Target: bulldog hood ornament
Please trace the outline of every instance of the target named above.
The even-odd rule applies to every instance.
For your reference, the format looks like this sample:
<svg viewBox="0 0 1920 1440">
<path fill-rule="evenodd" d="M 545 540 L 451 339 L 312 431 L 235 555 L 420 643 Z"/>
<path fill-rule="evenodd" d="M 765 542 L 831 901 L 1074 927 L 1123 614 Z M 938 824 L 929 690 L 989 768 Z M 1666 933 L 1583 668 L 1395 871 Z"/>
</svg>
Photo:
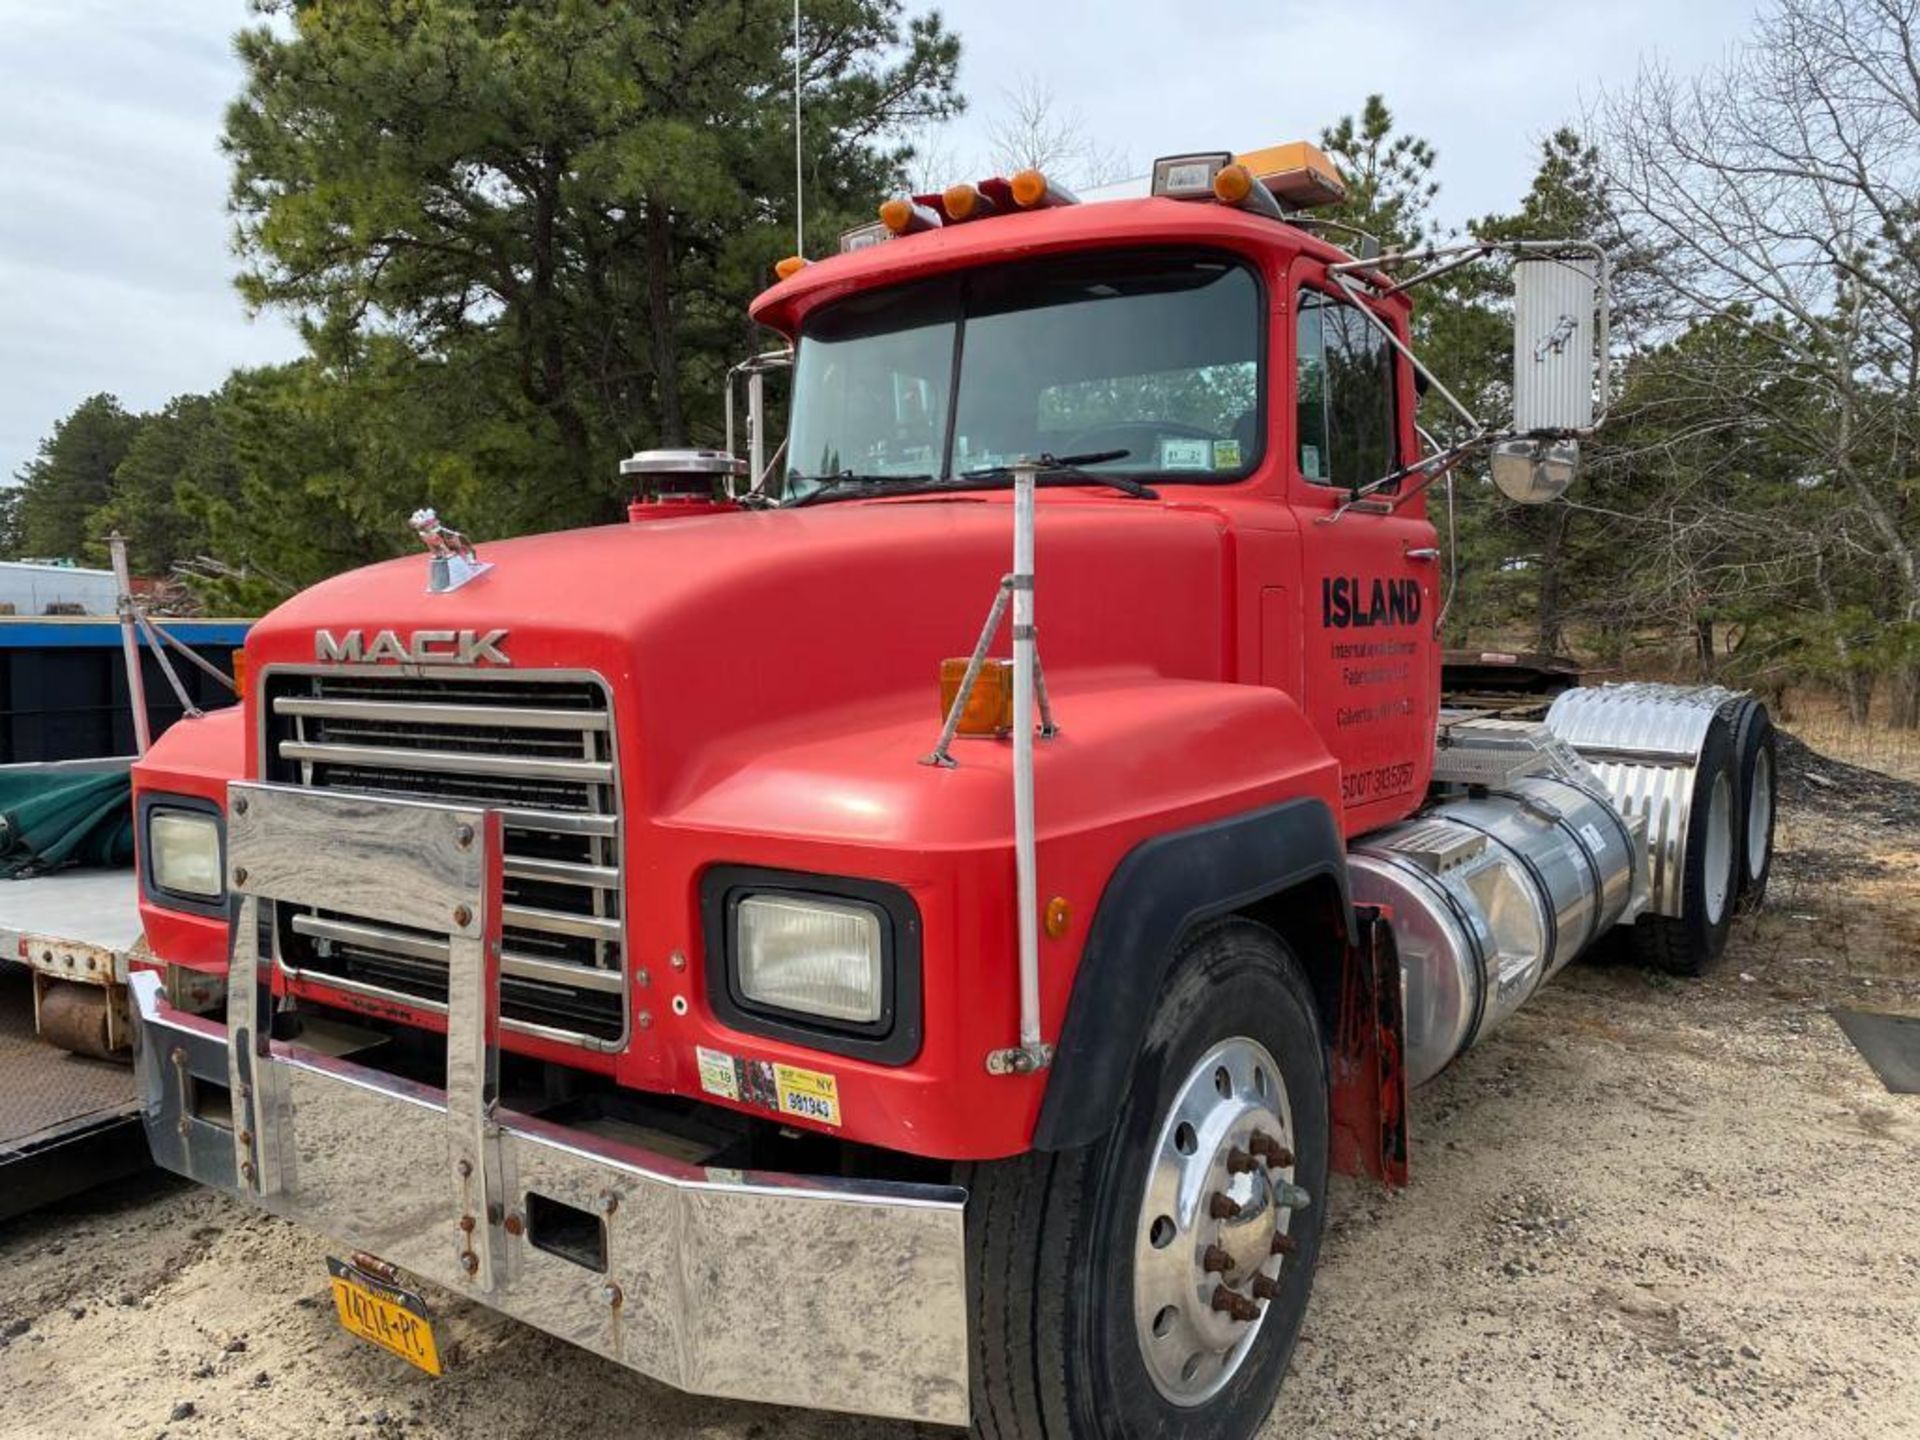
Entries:
<svg viewBox="0 0 1920 1440">
<path fill-rule="evenodd" d="M 430 560 L 427 593 L 437 594 L 455 590 L 493 567 L 489 563 L 480 561 L 470 541 L 460 532 L 444 525 L 433 508 L 422 508 L 414 511 L 409 523 L 429 552 Z"/>
</svg>

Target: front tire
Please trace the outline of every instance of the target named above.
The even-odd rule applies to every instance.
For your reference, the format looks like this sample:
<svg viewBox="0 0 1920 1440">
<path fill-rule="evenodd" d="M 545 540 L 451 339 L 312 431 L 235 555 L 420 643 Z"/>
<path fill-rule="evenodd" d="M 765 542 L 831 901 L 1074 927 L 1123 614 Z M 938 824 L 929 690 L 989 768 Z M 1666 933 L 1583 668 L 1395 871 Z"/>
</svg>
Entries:
<svg viewBox="0 0 1920 1440">
<path fill-rule="evenodd" d="M 1184 943 L 1164 982 L 1118 1118 L 1105 1136 L 1088 1146 L 971 1167 L 967 1175 L 974 1431 L 993 1440 L 1124 1440 L 1173 1434 L 1235 1438 L 1254 1434 L 1272 1406 L 1304 1318 L 1324 1222 L 1328 1143 L 1328 1086 L 1324 1044 L 1307 979 L 1281 940 L 1263 927 L 1237 919 L 1210 927 Z"/>
</svg>

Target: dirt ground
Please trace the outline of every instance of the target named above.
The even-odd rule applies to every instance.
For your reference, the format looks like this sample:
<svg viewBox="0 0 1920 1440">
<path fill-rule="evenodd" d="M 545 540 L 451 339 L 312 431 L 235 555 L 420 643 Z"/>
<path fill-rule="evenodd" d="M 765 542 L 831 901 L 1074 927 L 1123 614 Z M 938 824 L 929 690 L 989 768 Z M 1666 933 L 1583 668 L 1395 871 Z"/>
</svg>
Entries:
<svg viewBox="0 0 1920 1440">
<path fill-rule="evenodd" d="M 1335 1191 L 1329 1243 L 1293 1371 L 1265 1433 L 1273 1437 L 1920 1436 L 1920 1098 L 1888 1095 L 1827 1014 L 1833 1005 L 1920 1013 L 1920 789 L 1790 752 L 1779 861 L 1767 910 L 1739 928 L 1727 960 L 1704 982 L 1678 982 L 1617 962 L 1574 965 L 1505 1029 L 1414 1099 L 1414 1184 L 1399 1195 L 1345 1182 Z M 447 1301 L 442 1326 L 463 1348 L 465 1365 L 438 1382 L 339 1332 L 326 1293 L 322 1242 L 214 1195 L 153 1178 L 0 1229 L 0 1434 L 9 1437 L 511 1437 L 557 1435 L 700 1437 L 904 1437 L 913 1427 L 689 1398 L 476 1308 Z"/>
</svg>

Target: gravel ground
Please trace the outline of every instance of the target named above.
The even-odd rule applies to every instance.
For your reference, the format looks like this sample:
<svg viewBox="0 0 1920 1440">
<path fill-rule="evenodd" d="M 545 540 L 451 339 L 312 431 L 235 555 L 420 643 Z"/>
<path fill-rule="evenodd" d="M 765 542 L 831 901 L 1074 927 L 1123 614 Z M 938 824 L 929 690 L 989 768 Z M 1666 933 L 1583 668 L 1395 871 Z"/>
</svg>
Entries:
<svg viewBox="0 0 1920 1440">
<path fill-rule="evenodd" d="M 1414 1099 L 1414 1184 L 1402 1194 L 1340 1183 L 1326 1253 L 1293 1372 L 1266 1432 L 1271 1437 L 1920 1436 L 1920 1098 L 1888 1095 L 1826 1014 L 1831 1005 L 1920 1012 L 1920 791 L 1798 751 L 1783 755 L 1786 804 L 1772 898 L 1710 979 L 1681 983 L 1607 960 L 1572 967 L 1510 1025 Z M 689 1437 L 906 1437 L 913 1427 L 688 1398 L 472 1306 L 446 1302 L 442 1337 L 459 1343 L 464 1363 L 438 1382 L 339 1332 L 326 1294 L 321 1241 L 206 1192 L 151 1178 L 0 1229 L 0 1434 L 10 1437 L 515 1437 L 554 1434 Z"/>
</svg>

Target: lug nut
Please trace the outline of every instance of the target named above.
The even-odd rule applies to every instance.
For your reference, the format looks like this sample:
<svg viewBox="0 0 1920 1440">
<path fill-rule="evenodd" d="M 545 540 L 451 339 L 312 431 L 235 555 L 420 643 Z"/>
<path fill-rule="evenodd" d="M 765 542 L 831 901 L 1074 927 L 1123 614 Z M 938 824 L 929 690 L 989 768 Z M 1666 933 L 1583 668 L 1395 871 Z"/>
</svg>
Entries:
<svg viewBox="0 0 1920 1440">
<path fill-rule="evenodd" d="M 462 1232 L 471 1234 L 476 1227 L 476 1219 L 470 1215 L 464 1215 L 459 1222 L 459 1227 Z"/>
<path fill-rule="evenodd" d="M 1290 1234 L 1277 1234 L 1271 1239 L 1270 1254 L 1277 1256 L 1290 1256 L 1296 1254 L 1298 1249 L 1298 1243 Z"/>
<path fill-rule="evenodd" d="M 471 1251 L 466 1251 L 461 1256 L 460 1262 L 463 1269 L 470 1275 L 477 1273 L 479 1262 L 477 1254 Z"/>
<path fill-rule="evenodd" d="M 1249 1142 L 1249 1148 L 1257 1155 L 1263 1158 L 1269 1166 L 1279 1168 L 1290 1167 L 1294 1162 L 1294 1154 L 1289 1148 L 1270 1135 L 1261 1132 L 1254 1135 Z"/>
<path fill-rule="evenodd" d="M 1225 1220 L 1235 1218 L 1242 1212 L 1242 1206 L 1224 1193 L 1215 1190 L 1209 1198 L 1209 1215 L 1216 1220 Z"/>
<path fill-rule="evenodd" d="M 519 1237 L 524 1231 L 524 1222 L 522 1216 L 517 1212 L 509 1212 L 502 1223 L 504 1231 L 510 1236 Z"/>
<path fill-rule="evenodd" d="M 1288 1182 L 1278 1181 L 1274 1183 L 1275 1200 L 1280 1205 L 1291 1210 L 1305 1210 L 1311 1205 L 1311 1196 L 1304 1188 Z"/>
<path fill-rule="evenodd" d="M 1221 1246 L 1210 1244 L 1205 1249 L 1202 1259 L 1203 1269 L 1209 1273 L 1223 1274 L 1235 1268 L 1235 1261 Z"/>
<path fill-rule="evenodd" d="M 473 828 L 470 824 L 462 823 L 456 826 L 454 833 L 454 839 L 457 847 L 464 850 L 470 847 L 474 839 L 475 833 Z"/>
<path fill-rule="evenodd" d="M 1252 1294 L 1259 1300 L 1272 1301 L 1279 1295 L 1280 1285 L 1278 1281 L 1263 1274 L 1257 1274 L 1253 1277 L 1250 1287 Z"/>
<path fill-rule="evenodd" d="M 619 1307 L 623 1300 L 623 1294 L 619 1285 L 608 1281 L 600 1290 L 601 1299 L 611 1307 Z"/>
<path fill-rule="evenodd" d="M 1213 1309 L 1227 1314 L 1236 1321 L 1245 1323 L 1257 1319 L 1260 1314 L 1259 1307 L 1252 1301 L 1221 1285 L 1217 1285 L 1209 1302 Z"/>
<path fill-rule="evenodd" d="M 1236 1147 L 1228 1149 L 1225 1163 L 1229 1173 L 1249 1173 L 1258 1168 L 1260 1162 L 1251 1154 Z"/>
<path fill-rule="evenodd" d="M 465 928 L 470 924 L 473 918 L 473 913 L 470 907 L 464 904 L 460 904 L 455 906 L 452 912 L 452 917 L 456 927 Z"/>
</svg>

